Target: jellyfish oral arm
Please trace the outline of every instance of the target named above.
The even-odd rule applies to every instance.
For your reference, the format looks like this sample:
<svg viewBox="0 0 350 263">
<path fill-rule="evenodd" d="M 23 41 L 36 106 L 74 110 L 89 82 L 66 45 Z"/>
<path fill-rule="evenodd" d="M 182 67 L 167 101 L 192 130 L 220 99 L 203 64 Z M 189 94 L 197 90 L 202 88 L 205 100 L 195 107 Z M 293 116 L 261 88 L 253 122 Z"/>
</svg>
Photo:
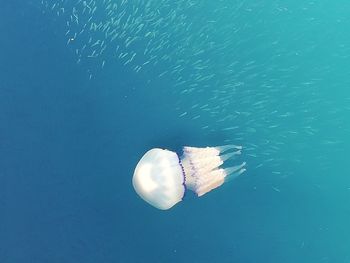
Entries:
<svg viewBox="0 0 350 263">
<path fill-rule="evenodd" d="M 185 184 L 188 189 L 194 191 L 199 197 L 214 189 L 220 186 L 225 182 L 236 177 L 245 171 L 244 167 L 246 162 L 236 166 L 224 169 L 220 167 L 226 160 L 241 153 L 241 147 L 233 145 L 225 145 L 227 146 L 199 148 L 193 147 L 184 147 L 184 153 L 181 159 L 181 165 L 182 165 L 185 177 Z M 232 151 L 224 154 L 223 153 L 228 151 Z"/>
</svg>

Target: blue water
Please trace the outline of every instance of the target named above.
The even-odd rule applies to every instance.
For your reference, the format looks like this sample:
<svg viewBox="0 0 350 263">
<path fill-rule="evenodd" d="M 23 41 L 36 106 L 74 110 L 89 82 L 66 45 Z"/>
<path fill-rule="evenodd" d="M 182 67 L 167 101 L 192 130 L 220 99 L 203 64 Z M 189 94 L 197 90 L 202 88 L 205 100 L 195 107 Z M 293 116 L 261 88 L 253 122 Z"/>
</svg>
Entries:
<svg viewBox="0 0 350 263">
<path fill-rule="evenodd" d="M 210 98 L 217 82 L 211 80 L 202 90 L 186 96 L 181 93 L 183 86 L 173 87 L 173 78 L 156 78 L 156 73 L 137 73 L 116 60 L 111 59 L 103 70 L 100 65 L 77 64 L 74 49 L 67 47 L 63 27 L 58 17 L 45 12 L 36 2 L 15 0 L 2 3 L 0 11 L 0 201 L 0 263 L 125 262 L 264 262 L 305 263 L 322 262 L 343 263 L 350 262 L 350 170 L 348 166 L 350 119 L 349 63 L 350 41 L 348 34 L 350 5 L 345 1 L 305 4 L 311 12 L 301 13 L 296 3 L 275 1 L 266 4 L 256 3 L 260 11 L 253 9 L 254 15 L 242 15 L 240 22 L 249 26 L 238 35 L 246 40 L 234 56 L 242 60 L 256 60 L 257 68 L 237 76 L 235 82 L 244 79 L 246 85 L 238 93 L 246 97 L 232 96 L 228 108 L 226 98 L 213 100 L 223 112 L 213 115 L 191 107 Z M 210 146 L 236 142 L 251 150 L 241 158 L 247 161 L 247 173 L 199 199 L 191 195 L 168 211 L 160 211 L 148 205 L 136 195 L 131 183 L 134 168 L 141 156 L 152 147 L 180 150 L 183 145 Z M 240 127 L 236 134 L 224 129 L 233 125 L 217 121 L 238 111 L 246 112 L 251 108 L 253 115 L 241 114 L 233 124 Z M 277 110 L 296 114 L 287 120 L 271 117 L 266 113 Z M 290 10 L 286 15 L 274 16 L 265 10 L 282 5 Z M 266 96 L 261 87 L 264 79 L 276 89 Z M 282 44 L 276 49 L 268 44 L 277 36 Z M 269 101 L 261 108 L 253 106 L 260 97 Z M 273 152 L 261 142 L 271 141 Z M 302 53 L 298 58 L 291 55 L 297 49 Z M 292 69 L 291 73 L 272 69 Z M 300 89 L 294 89 L 299 83 L 305 83 Z M 223 70 L 214 64 L 218 74 Z M 223 58 L 233 55 L 223 52 Z M 276 130 L 269 125 L 281 125 Z M 224 34 L 226 42 L 231 35 Z M 261 73 L 262 68 L 272 70 Z M 210 132 L 202 127 L 209 126 Z"/>
</svg>

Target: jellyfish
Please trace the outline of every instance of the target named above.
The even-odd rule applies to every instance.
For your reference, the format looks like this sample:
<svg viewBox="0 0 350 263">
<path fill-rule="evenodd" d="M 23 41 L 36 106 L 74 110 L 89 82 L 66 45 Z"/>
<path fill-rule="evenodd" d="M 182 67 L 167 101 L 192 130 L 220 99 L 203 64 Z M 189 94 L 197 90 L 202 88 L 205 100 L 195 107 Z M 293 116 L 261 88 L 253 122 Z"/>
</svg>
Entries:
<svg viewBox="0 0 350 263">
<path fill-rule="evenodd" d="M 202 148 L 185 146 L 181 157 L 176 153 L 167 149 L 153 148 L 145 153 L 138 163 L 135 169 L 132 180 L 133 186 L 136 192 L 144 201 L 157 208 L 163 210 L 169 209 L 179 202 L 182 201 L 186 191 L 192 191 L 199 197 L 220 186 L 225 182 L 237 177 L 245 171 L 246 162 L 226 168 L 222 167 L 226 160 L 233 159 L 237 155 L 241 154 L 242 147 L 234 145 L 224 145 L 226 146 L 208 147 Z"/>
</svg>

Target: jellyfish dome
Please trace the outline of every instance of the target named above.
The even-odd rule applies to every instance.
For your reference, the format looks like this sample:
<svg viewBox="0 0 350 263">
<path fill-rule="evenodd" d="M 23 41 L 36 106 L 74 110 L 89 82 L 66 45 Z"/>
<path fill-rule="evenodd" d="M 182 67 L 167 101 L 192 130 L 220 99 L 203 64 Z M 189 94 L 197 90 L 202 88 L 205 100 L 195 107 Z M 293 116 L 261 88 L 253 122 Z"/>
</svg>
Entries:
<svg viewBox="0 0 350 263">
<path fill-rule="evenodd" d="M 242 174 L 245 170 L 245 162 L 238 165 L 226 168 L 221 167 L 225 161 L 237 155 L 241 154 L 242 147 L 234 145 L 224 145 L 226 146 L 208 147 L 202 148 L 183 146 L 183 155 L 180 157 L 174 152 L 164 149 L 156 148 L 152 149 L 145 153 L 138 163 L 135 169 L 132 181 L 135 190 L 140 197 L 147 202 L 158 209 L 165 210 L 169 209 L 182 200 L 186 191 L 190 190 L 201 196 L 214 189 L 220 186 L 225 182 Z"/>
</svg>

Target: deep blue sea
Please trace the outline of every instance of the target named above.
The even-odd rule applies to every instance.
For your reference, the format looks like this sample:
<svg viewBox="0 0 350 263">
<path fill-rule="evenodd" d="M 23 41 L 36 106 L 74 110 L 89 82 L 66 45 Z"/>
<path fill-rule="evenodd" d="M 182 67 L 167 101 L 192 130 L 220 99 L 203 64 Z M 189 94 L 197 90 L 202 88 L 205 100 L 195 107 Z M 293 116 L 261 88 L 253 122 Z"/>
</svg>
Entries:
<svg viewBox="0 0 350 263">
<path fill-rule="evenodd" d="M 175 0 L 42 0 L 9 0 L 1 3 L 0 16 L 0 263 L 170 263 L 174 262 L 265 263 L 350 263 L 350 48 L 350 1 L 341 1 Z M 190 193 L 182 201 L 167 211 L 158 210 L 142 200 L 133 190 L 132 177 L 136 164 L 145 152 L 154 147 L 180 152 L 183 146 L 207 147 L 234 143 L 243 147 L 239 162 L 246 161 L 247 172 L 200 198 Z"/>
</svg>

